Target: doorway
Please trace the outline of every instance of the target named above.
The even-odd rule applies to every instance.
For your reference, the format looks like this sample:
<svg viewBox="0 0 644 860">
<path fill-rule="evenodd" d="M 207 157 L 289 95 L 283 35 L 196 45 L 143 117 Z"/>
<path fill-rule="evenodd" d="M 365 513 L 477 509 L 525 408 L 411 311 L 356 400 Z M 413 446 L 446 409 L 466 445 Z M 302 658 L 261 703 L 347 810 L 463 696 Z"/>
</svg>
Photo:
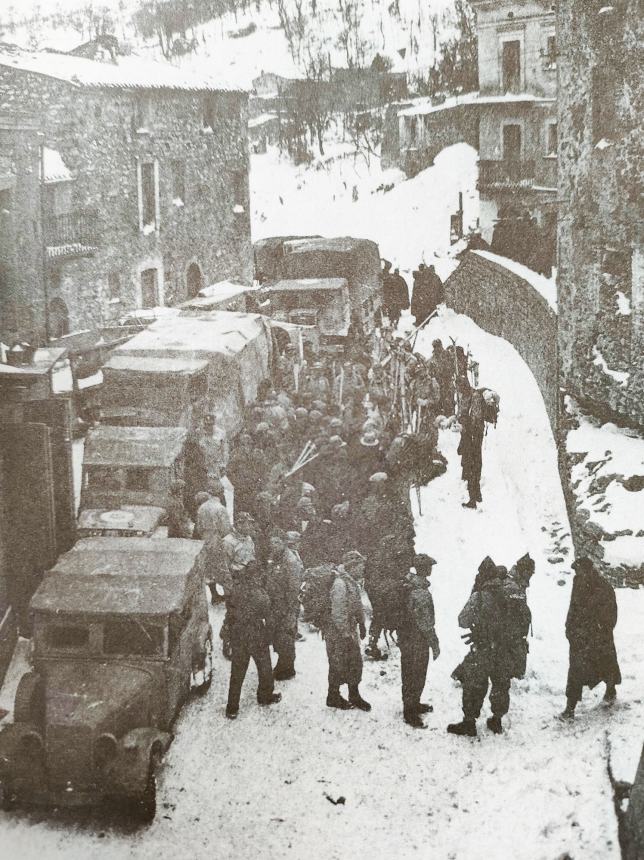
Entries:
<svg viewBox="0 0 644 860">
<path fill-rule="evenodd" d="M 156 269 L 147 269 L 141 272 L 141 308 L 152 308 L 157 306 L 158 302 L 158 275 Z"/>
<path fill-rule="evenodd" d="M 186 281 L 188 298 L 193 298 L 197 296 L 199 292 L 203 287 L 203 276 L 200 268 L 197 263 L 192 263 L 188 268 L 186 276 Z"/>
<path fill-rule="evenodd" d="M 507 124 L 503 126 L 503 160 L 508 161 L 517 162 L 521 160 L 522 148 L 522 137 L 521 126 L 518 124 Z"/>
<path fill-rule="evenodd" d="M 521 86 L 521 44 L 519 40 L 503 42 L 502 57 L 502 87 L 504 93 L 516 93 L 520 92 Z"/>
</svg>

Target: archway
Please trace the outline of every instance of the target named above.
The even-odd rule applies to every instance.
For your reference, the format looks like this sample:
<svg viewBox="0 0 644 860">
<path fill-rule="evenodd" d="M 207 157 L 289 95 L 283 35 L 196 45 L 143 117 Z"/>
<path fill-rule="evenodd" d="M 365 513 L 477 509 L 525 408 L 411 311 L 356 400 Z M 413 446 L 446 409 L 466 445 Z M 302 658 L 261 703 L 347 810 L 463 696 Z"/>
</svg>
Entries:
<svg viewBox="0 0 644 860">
<path fill-rule="evenodd" d="M 203 276 L 200 266 L 196 263 L 191 263 L 187 270 L 186 277 L 186 281 L 188 297 L 192 298 L 196 297 L 203 286 Z"/>
<path fill-rule="evenodd" d="M 69 321 L 69 315 L 67 307 L 64 301 L 60 298 L 54 298 L 49 305 L 49 336 L 52 338 L 59 338 L 68 334 L 70 330 Z"/>
</svg>

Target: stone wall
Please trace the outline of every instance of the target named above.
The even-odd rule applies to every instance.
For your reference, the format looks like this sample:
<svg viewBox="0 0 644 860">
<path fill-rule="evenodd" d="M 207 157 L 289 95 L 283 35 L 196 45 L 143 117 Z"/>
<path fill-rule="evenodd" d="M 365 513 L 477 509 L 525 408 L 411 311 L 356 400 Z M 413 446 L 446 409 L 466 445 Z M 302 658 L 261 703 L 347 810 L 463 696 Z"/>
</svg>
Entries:
<svg viewBox="0 0 644 860">
<path fill-rule="evenodd" d="M 2 67 L 0 71 L 0 99 L 7 109 L 19 108 L 39 116 L 46 146 L 58 151 L 75 178 L 72 184 L 72 207 L 97 211 L 97 249 L 91 256 L 66 256 L 50 263 L 48 299 L 61 298 L 67 305 L 71 330 L 101 325 L 141 305 L 141 271 L 156 268 L 160 303 L 171 304 L 185 299 L 188 293 L 187 272 L 192 263 L 199 267 L 204 285 L 224 279 L 252 283 L 252 261 L 248 182 L 247 97 L 240 93 L 205 94 L 180 91 L 135 91 L 80 88 L 59 80 Z M 154 163 L 158 172 L 158 222 L 155 230 L 142 231 L 139 222 L 138 164 Z M 178 201 L 176 175 L 183 172 L 184 201 Z M 204 127 L 204 100 L 209 100 L 212 128 Z M 42 297 L 32 292 L 30 298 L 36 305 Z"/>
<path fill-rule="evenodd" d="M 642 74 L 634 58 L 644 35 L 640 4 L 633 0 L 611 5 L 590 3 L 585 0 L 560 0 L 558 7 L 559 140 L 559 346 L 564 387 L 579 399 L 589 403 L 598 414 L 613 414 L 627 423 L 644 426 L 644 280 L 642 220 L 640 206 L 642 191 L 641 139 L 644 112 Z"/>
<path fill-rule="evenodd" d="M 37 124 L 23 121 L 19 114 L 6 112 L 4 106 L 0 110 L 0 171 L 2 182 L 2 197 L 0 201 L 0 339 L 11 345 L 19 331 L 28 340 L 44 338 L 45 326 L 43 263 L 43 242 L 40 213 L 41 202 L 39 177 L 40 145 Z"/>
<path fill-rule="evenodd" d="M 479 326 L 511 343 L 530 367 L 540 389 L 553 431 L 556 434 L 558 415 L 557 355 L 557 315 L 548 302 L 531 284 L 503 266 L 473 252 L 467 252 L 459 266 L 445 283 L 446 303 L 455 310 L 472 318 Z"/>
</svg>

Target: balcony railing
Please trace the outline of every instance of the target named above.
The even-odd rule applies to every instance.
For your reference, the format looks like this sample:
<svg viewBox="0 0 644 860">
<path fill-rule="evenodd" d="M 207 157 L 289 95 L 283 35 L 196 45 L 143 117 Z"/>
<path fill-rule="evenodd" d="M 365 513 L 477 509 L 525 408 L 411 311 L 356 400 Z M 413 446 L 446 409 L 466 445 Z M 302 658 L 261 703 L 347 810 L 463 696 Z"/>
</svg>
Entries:
<svg viewBox="0 0 644 860">
<path fill-rule="evenodd" d="M 50 215 L 45 222 L 45 241 L 50 257 L 91 253 L 95 249 L 98 237 L 97 224 L 97 209 L 79 209 L 58 215 Z"/>
<path fill-rule="evenodd" d="M 523 187 L 529 187 L 533 184 L 535 176 L 535 160 L 479 160 L 479 188 L 488 187 L 504 188 Z"/>
</svg>

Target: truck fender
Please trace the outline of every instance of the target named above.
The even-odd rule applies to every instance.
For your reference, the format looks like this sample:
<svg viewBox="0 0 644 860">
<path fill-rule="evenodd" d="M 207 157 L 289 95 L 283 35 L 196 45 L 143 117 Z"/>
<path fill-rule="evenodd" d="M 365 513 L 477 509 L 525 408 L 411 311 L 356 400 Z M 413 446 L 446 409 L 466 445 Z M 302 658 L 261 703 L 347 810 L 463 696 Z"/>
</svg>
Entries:
<svg viewBox="0 0 644 860">
<path fill-rule="evenodd" d="M 112 785 L 112 789 L 119 794 L 136 796 L 145 788 L 147 780 L 151 755 L 155 753 L 159 753 L 159 758 L 164 755 L 171 743 L 173 738 L 172 734 L 160 730 L 153 727 L 144 727 L 131 730 L 122 737 L 119 747 L 119 754 L 109 769 L 108 778 Z"/>
<path fill-rule="evenodd" d="M 14 723 L 32 723 L 41 724 L 44 708 L 44 688 L 41 676 L 37 672 L 29 671 L 22 676 L 17 687 L 14 704 Z"/>
</svg>

